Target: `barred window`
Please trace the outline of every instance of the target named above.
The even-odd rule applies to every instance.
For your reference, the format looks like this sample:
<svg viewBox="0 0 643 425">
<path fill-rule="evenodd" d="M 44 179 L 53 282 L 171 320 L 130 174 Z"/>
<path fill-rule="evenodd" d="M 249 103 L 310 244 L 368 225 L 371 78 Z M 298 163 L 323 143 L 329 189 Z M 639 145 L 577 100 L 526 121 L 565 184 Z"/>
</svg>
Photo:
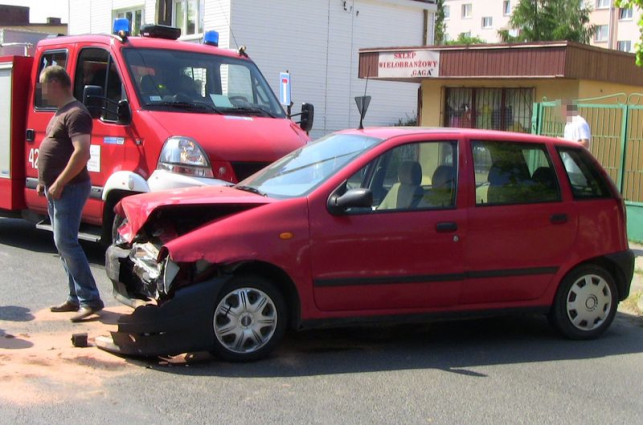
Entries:
<svg viewBox="0 0 643 425">
<path fill-rule="evenodd" d="M 475 88 L 466 87 L 462 88 L 446 88 L 445 120 L 444 125 L 450 127 L 488 129 L 522 132 L 530 132 L 533 103 L 534 88 Z"/>
</svg>

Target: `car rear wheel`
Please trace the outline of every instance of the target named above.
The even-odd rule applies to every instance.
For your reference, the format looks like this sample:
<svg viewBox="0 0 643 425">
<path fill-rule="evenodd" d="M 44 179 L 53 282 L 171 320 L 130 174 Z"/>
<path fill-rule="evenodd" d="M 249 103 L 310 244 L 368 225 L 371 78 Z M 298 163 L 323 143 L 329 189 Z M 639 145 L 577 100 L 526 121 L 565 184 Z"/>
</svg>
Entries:
<svg viewBox="0 0 643 425">
<path fill-rule="evenodd" d="M 213 326 L 215 337 L 213 354 L 225 360 L 236 362 L 258 360 L 269 354 L 284 335 L 287 323 L 285 302 L 281 294 L 270 281 L 258 276 L 236 276 L 222 291 L 216 303 L 213 316 Z"/>
<path fill-rule="evenodd" d="M 610 273 L 601 267 L 593 265 L 584 265 L 575 269 L 564 278 L 558 290 L 550 317 L 553 323 L 566 337 L 574 339 L 589 339 L 598 337 L 609 327 L 615 316 L 618 302 L 616 285 Z"/>
</svg>

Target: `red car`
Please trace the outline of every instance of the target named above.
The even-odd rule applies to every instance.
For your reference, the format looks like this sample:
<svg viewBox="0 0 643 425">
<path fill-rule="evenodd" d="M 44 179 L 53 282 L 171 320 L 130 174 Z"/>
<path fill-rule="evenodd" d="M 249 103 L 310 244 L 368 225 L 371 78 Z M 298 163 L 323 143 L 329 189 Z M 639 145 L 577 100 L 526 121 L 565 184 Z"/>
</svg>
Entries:
<svg viewBox="0 0 643 425">
<path fill-rule="evenodd" d="M 119 329 L 102 348 L 126 354 L 150 355 L 209 350 L 226 360 L 241 361 L 263 358 L 273 349 L 288 328 L 301 329 L 309 327 L 519 313 L 545 313 L 564 336 L 576 339 L 596 338 L 612 324 L 619 302 L 628 296 L 635 260 L 628 246 L 624 203 L 618 191 L 592 155 L 577 143 L 525 134 L 477 130 L 406 128 L 398 127 L 343 131 L 328 136 L 295 151 L 235 186 L 194 188 L 131 196 L 121 201 L 116 212 L 124 218 L 119 240 L 107 250 L 107 271 L 119 299 L 137 308 L 119 321 Z"/>
</svg>

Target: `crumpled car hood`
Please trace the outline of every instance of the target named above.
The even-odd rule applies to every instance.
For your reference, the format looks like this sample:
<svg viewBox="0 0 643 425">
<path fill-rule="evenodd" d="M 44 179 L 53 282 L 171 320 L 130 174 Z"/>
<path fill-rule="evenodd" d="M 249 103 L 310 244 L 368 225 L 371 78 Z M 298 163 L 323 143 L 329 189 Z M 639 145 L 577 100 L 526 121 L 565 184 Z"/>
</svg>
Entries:
<svg viewBox="0 0 643 425">
<path fill-rule="evenodd" d="M 241 207 L 246 206 L 250 208 L 261 205 L 277 202 L 279 200 L 239 190 L 226 186 L 206 186 L 204 187 L 194 187 L 135 195 L 122 199 L 116 207 L 116 211 L 119 215 L 127 217 L 127 223 L 119 229 L 119 233 L 126 241 L 131 242 L 135 236 L 146 223 L 156 210 L 163 208 L 194 206 L 237 205 Z"/>
</svg>

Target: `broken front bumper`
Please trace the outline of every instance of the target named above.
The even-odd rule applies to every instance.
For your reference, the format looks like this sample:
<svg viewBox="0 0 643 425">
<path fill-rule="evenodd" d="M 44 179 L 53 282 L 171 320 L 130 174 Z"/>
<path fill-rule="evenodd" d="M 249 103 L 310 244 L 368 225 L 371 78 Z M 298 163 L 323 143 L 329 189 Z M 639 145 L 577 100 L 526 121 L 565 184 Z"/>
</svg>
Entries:
<svg viewBox="0 0 643 425">
<path fill-rule="evenodd" d="M 118 330 L 111 333 L 111 340 L 97 339 L 96 344 L 99 348 L 119 354 L 144 356 L 173 355 L 186 352 L 208 350 L 214 346 L 213 315 L 218 294 L 231 276 L 217 277 L 177 290 L 173 298 L 160 305 L 145 304 L 135 308 L 132 314 L 121 316 L 118 321 Z M 131 298 L 126 285 L 120 277 L 128 272 L 126 262 L 129 251 L 111 245 L 106 254 L 106 270 L 114 288 L 114 294 L 118 300 L 132 306 L 141 302 Z"/>
</svg>

